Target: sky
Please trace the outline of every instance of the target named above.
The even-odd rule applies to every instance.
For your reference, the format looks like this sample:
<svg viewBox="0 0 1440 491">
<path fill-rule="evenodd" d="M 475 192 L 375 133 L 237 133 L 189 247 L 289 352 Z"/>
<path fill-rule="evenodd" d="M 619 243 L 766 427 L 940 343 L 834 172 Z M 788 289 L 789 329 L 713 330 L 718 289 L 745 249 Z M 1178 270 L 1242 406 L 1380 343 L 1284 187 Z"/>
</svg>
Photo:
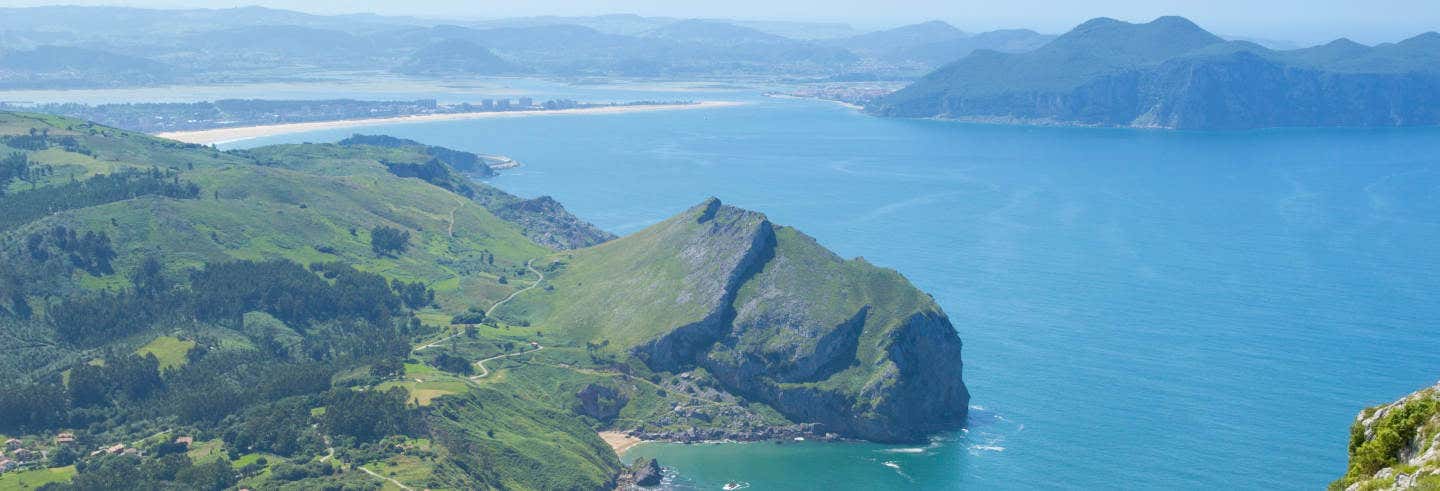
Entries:
<svg viewBox="0 0 1440 491">
<path fill-rule="evenodd" d="M 165 8 L 220 8 L 255 5 L 328 14 L 366 12 L 427 17 L 488 18 L 541 15 L 588 15 L 612 13 L 632 13 L 649 16 L 728 18 L 760 20 L 800 20 L 845 22 L 866 30 L 934 19 L 944 20 L 966 30 L 980 31 L 998 28 L 1024 27 L 1051 33 L 1060 33 L 1090 18 L 1103 16 L 1132 21 L 1145 21 L 1161 15 L 1182 15 L 1218 34 L 1313 43 L 1343 37 L 1369 43 L 1398 40 L 1421 32 L 1440 30 L 1440 0 L 1014 0 L 992 1 L 964 0 L 708 0 L 204 0 L 2 0 L 8 6 L 29 6 L 55 4 L 114 5 Z"/>
</svg>

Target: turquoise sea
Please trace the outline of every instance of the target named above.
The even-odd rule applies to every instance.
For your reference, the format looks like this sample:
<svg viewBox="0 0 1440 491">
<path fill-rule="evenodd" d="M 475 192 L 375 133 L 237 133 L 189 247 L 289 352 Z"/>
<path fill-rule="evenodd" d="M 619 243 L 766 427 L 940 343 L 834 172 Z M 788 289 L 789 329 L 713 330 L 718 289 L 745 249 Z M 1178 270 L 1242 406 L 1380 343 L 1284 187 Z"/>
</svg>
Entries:
<svg viewBox="0 0 1440 491">
<path fill-rule="evenodd" d="M 692 111 L 440 122 L 362 129 L 480 152 L 510 155 L 525 164 L 491 182 L 523 196 L 553 195 L 581 217 L 617 233 L 632 232 L 713 195 L 807 231 L 833 250 L 896 269 L 939 299 L 965 343 L 966 379 L 974 398 L 969 428 L 920 445 L 892 446 L 852 443 L 649 444 L 632 449 L 626 457 L 654 456 L 673 471 L 666 481 L 681 489 L 716 489 L 733 480 L 757 489 L 1001 488 L 1318 489 L 1344 472 L 1347 428 L 1359 409 L 1430 385 L 1440 373 L 1440 129 L 1292 130 L 1216 133 L 1011 127 L 872 118 L 826 102 L 763 98 L 754 90 L 657 91 L 652 87 L 602 88 L 534 85 L 568 97 L 621 100 L 643 97 L 748 100 L 747 106 Z M 282 136 L 238 144 L 337 140 L 354 129 Z"/>
</svg>

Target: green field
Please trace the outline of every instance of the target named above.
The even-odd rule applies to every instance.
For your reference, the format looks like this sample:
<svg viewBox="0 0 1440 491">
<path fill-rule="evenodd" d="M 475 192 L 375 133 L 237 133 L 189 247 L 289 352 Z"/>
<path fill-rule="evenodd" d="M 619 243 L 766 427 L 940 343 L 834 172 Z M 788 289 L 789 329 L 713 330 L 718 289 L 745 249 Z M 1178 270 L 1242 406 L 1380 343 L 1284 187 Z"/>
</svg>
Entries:
<svg viewBox="0 0 1440 491">
<path fill-rule="evenodd" d="M 48 483 L 59 482 L 66 482 L 73 478 L 76 472 L 74 465 L 62 467 L 12 472 L 0 475 L 0 491 L 19 491 L 36 489 Z"/>
</svg>

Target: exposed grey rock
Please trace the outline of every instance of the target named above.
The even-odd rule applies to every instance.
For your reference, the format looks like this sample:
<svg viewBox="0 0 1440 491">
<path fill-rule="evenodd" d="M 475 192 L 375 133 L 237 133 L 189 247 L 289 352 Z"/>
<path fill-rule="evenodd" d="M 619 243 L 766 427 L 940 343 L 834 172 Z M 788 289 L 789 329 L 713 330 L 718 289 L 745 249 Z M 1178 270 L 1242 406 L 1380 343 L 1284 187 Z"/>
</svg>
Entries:
<svg viewBox="0 0 1440 491">
<path fill-rule="evenodd" d="M 657 460 L 653 459 L 646 459 L 642 458 L 635 461 L 632 465 L 634 480 L 636 485 L 643 487 L 651 487 L 658 486 L 662 481 L 662 469 Z"/>
<path fill-rule="evenodd" d="M 603 422 L 612 421 L 620 412 L 628 401 L 628 397 L 613 388 L 600 384 L 590 383 L 575 395 L 579 401 L 579 405 L 576 411 L 580 414 L 589 416 Z"/>
</svg>

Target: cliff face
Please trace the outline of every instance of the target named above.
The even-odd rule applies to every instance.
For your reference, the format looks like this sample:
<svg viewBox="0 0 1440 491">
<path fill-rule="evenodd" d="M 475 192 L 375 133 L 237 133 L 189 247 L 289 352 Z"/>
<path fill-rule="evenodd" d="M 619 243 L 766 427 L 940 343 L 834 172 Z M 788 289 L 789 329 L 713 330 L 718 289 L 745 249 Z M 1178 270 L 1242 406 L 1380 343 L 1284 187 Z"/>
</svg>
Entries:
<svg viewBox="0 0 1440 491">
<path fill-rule="evenodd" d="M 961 341 L 940 307 L 897 273 L 858 260 L 843 260 L 798 231 L 772 223 L 761 214 L 726 206 L 713 199 L 635 235 L 574 252 L 551 282 L 555 287 L 552 300 L 524 299 L 517 303 L 538 302 L 546 315 L 533 321 L 562 328 L 571 326 L 589 342 L 611 341 L 657 371 L 677 372 L 699 367 L 714 375 L 727 391 L 770 405 L 796 422 L 819 423 L 824 431 L 877 441 L 915 441 L 937 431 L 957 428 L 964 423 L 969 396 L 962 379 Z"/>
<path fill-rule="evenodd" d="M 613 239 L 615 236 L 573 215 L 557 201 L 547 195 L 532 199 L 510 201 L 490 208 L 496 216 L 520 226 L 531 240 L 546 246 L 562 250 L 589 246 Z"/>
<path fill-rule="evenodd" d="M 1346 474 L 1330 486 L 1331 490 L 1342 489 L 1349 491 L 1387 489 L 1433 489 L 1440 486 L 1440 383 L 1409 395 L 1393 403 L 1367 408 L 1359 414 L 1351 428 L 1349 448 L 1349 462 Z"/>
<path fill-rule="evenodd" d="M 872 114 L 901 117 L 929 117 L 986 122 L 1193 129 L 1241 129 L 1266 127 L 1407 126 L 1440 124 L 1440 74 L 1434 59 L 1440 51 L 1440 37 L 1429 33 L 1398 44 L 1370 47 L 1348 42 L 1295 51 L 1273 51 L 1251 43 L 1225 42 L 1183 19 L 1163 18 L 1147 24 L 1129 24 L 1116 21 L 1090 21 L 1033 53 L 1011 54 L 981 51 L 939 70 L 866 108 Z"/>
</svg>

